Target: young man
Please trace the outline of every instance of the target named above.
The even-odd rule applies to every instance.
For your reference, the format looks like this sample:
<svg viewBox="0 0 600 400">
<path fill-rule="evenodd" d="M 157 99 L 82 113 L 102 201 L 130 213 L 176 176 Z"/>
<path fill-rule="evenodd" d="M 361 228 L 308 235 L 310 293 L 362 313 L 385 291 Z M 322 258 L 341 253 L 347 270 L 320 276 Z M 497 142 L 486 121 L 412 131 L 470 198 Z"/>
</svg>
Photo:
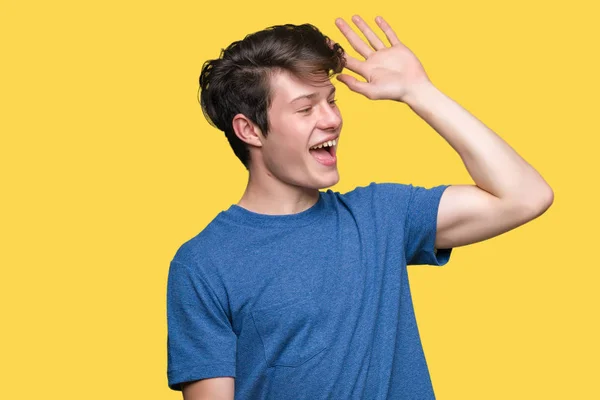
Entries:
<svg viewBox="0 0 600 400">
<path fill-rule="evenodd" d="M 399 41 L 391 27 L 379 16 L 375 21 L 391 45 L 385 44 L 358 15 L 352 19 L 370 43 L 364 42 L 342 18 L 335 23 L 364 61 L 351 57 L 311 25 L 282 25 L 252 34 L 226 48 L 219 59 L 207 61 L 200 77 L 202 107 L 208 119 L 223 132 L 250 175 L 242 200 L 217 215 L 205 229 L 178 249 L 170 266 L 168 282 L 168 387 L 183 391 L 185 399 L 369 399 L 431 399 L 435 398 L 415 319 L 406 268 L 410 264 L 446 265 L 454 248 L 500 235 L 541 215 L 553 202 L 553 192 L 541 176 L 497 135 L 432 85 L 416 56 Z M 408 184 L 375 183 L 344 193 L 322 190 L 339 182 L 336 157 L 342 124 L 341 114 L 335 103 L 332 73 L 353 91 L 372 99 L 386 99 L 406 103 L 458 152 L 476 185 L 441 185 L 428 189 Z M 364 83 L 340 72 L 344 67 L 366 78 Z"/>
</svg>

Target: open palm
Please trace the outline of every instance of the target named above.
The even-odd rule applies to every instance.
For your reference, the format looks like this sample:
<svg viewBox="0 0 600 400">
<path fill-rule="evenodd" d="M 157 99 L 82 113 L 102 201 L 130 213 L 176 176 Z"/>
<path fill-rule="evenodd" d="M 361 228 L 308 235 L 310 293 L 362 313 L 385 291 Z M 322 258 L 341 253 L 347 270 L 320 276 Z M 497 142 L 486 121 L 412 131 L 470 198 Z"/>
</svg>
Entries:
<svg viewBox="0 0 600 400">
<path fill-rule="evenodd" d="M 379 16 L 375 20 L 390 42 L 391 47 L 386 46 L 362 18 L 354 15 L 353 20 L 370 44 L 365 43 L 341 17 L 336 20 L 336 25 L 348 40 L 351 45 L 365 60 L 361 61 L 345 53 L 346 68 L 362 76 L 367 82 L 360 81 L 348 74 L 339 74 L 337 79 L 347 85 L 351 90 L 364 95 L 370 99 L 388 99 L 402 101 L 418 86 L 430 82 L 424 69 L 417 57 L 398 39 L 395 33 L 386 21 Z"/>
</svg>

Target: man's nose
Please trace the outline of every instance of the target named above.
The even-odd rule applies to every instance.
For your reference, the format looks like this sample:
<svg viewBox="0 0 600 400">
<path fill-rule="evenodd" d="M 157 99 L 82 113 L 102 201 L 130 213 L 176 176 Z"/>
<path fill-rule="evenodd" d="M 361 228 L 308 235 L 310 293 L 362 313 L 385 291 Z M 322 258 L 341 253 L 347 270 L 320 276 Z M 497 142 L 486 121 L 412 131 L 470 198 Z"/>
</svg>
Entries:
<svg viewBox="0 0 600 400">
<path fill-rule="evenodd" d="M 337 111 L 337 106 L 332 106 L 328 103 L 327 105 L 322 108 L 321 114 L 319 120 L 319 128 L 324 130 L 329 129 L 335 129 L 341 124 L 342 120 L 338 110 Z"/>
</svg>

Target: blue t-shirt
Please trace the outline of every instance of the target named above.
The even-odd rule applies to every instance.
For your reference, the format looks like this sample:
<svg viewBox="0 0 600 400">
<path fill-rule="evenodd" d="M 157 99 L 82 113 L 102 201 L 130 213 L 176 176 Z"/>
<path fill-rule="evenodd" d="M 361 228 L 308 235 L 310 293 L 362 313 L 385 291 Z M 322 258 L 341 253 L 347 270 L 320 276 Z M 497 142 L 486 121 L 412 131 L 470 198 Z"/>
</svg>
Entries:
<svg viewBox="0 0 600 400">
<path fill-rule="evenodd" d="M 343 194 L 328 189 L 311 208 L 297 214 L 279 215 L 258 214 L 235 205 L 217 215 L 198 235 L 181 245 L 170 264 L 167 289 L 168 351 L 168 386 L 181 391 L 180 383 L 218 376 L 235 377 L 235 399 L 271 399 L 435 399 L 414 313 L 406 266 L 413 264 L 446 265 L 453 249 L 434 249 L 439 201 L 448 184 L 431 188 L 393 183 L 372 183 Z"/>
</svg>

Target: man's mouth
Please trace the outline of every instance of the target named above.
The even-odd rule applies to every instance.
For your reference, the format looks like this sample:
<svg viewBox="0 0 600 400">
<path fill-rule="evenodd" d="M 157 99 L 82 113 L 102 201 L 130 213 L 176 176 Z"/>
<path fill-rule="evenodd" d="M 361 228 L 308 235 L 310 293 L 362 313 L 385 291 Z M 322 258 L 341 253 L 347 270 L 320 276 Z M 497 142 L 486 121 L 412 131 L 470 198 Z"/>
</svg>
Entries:
<svg viewBox="0 0 600 400">
<path fill-rule="evenodd" d="M 337 162 L 336 152 L 337 138 L 317 145 L 310 148 L 309 151 L 318 162 L 324 165 L 329 166 L 333 165 Z"/>
</svg>

